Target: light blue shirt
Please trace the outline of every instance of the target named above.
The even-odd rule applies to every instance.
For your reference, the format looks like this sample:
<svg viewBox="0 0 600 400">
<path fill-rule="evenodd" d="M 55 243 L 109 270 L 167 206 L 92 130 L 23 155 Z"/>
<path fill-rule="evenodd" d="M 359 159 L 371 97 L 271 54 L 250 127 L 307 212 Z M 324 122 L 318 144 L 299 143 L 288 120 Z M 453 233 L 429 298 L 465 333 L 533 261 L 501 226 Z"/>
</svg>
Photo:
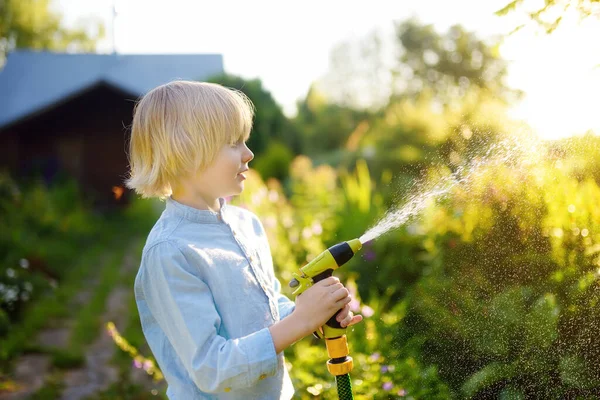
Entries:
<svg viewBox="0 0 600 400">
<path fill-rule="evenodd" d="M 280 292 L 280 283 L 275 277 L 270 249 L 263 226 L 254 214 L 242 208 L 226 204 L 221 198 L 221 212 L 194 209 L 169 198 L 164 211 L 150 232 L 143 251 L 141 263 L 135 282 L 135 296 L 145 337 L 168 384 L 167 395 L 171 400 L 216 399 L 291 399 L 294 389 L 284 362 L 283 352 L 276 354 L 274 344 L 268 327 L 291 313 L 295 304 Z"/>
</svg>

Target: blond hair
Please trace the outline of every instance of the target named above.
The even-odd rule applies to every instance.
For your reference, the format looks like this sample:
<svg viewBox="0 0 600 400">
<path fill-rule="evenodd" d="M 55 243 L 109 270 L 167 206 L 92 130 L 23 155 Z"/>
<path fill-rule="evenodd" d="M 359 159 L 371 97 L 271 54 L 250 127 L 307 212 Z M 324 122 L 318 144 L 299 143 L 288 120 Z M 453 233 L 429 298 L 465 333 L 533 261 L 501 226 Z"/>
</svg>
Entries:
<svg viewBox="0 0 600 400">
<path fill-rule="evenodd" d="M 254 108 L 250 100 L 242 92 L 211 83 L 188 81 L 174 81 L 157 87 L 146 94 L 135 106 L 129 148 L 130 175 L 125 184 L 143 197 L 155 197 L 164 198 L 171 194 L 173 185 L 183 176 L 200 171 L 211 164 L 221 147 L 227 144 L 234 144 L 249 137 L 254 113 Z"/>
</svg>

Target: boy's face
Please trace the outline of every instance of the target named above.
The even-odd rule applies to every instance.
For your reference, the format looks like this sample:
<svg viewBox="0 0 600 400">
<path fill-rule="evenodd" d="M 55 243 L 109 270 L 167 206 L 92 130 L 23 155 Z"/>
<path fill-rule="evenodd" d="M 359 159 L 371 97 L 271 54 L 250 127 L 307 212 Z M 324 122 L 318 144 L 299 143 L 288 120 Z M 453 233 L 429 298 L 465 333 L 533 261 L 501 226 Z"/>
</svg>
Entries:
<svg viewBox="0 0 600 400">
<path fill-rule="evenodd" d="M 248 163 L 253 159 L 254 155 L 243 141 L 233 145 L 226 145 L 222 147 L 212 164 L 205 169 L 195 177 L 194 182 L 195 189 L 199 192 L 206 194 L 215 199 L 240 194 L 244 188 L 244 181 L 246 178 L 244 172 L 248 170 Z"/>
</svg>

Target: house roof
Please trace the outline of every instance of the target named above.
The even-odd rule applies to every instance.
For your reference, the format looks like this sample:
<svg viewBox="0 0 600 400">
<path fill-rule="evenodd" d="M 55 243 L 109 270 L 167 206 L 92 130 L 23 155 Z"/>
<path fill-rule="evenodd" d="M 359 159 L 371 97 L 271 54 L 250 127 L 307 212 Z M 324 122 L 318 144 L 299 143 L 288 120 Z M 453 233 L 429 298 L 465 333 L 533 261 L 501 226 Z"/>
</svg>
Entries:
<svg viewBox="0 0 600 400">
<path fill-rule="evenodd" d="M 90 54 L 73 54 L 19 50 L 8 54 L 4 69 L 0 71 L 0 130 L 33 114 L 39 113 L 100 84 L 106 84 L 117 88 L 137 98 L 156 86 L 176 79 L 201 80 L 223 73 L 223 60 L 221 54 L 153 55 Z"/>
</svg>

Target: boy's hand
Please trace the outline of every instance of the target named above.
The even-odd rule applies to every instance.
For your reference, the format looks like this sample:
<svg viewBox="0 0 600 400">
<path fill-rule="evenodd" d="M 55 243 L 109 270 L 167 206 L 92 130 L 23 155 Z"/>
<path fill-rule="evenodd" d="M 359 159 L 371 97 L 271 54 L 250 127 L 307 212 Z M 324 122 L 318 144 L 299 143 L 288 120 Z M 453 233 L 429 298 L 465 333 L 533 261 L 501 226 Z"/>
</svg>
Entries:
<svg viewBox="0 0 600 400">
<path fill-rule="evenodd" d="M 337 316 L 336 319 L 340 324 L 343 328 L 348 327 L 361 322 L 363 318 L 362 315 L 354 315 L 352 311 L 350 311 L 350 304 L 346 304 Z"/>
<path fill-rule="evenodd" d="M 350 313 L 349 305 L 351 298 L 348 290 L 342 285 L 337 277 L 332 276 L 318 282 L 297 297 L 295 310 L 292 312 L 293 317 L 303 328 L 305 335 L 312 333 L 325 324 L 329 318 L 334 315 L 340 310 L 344 327 L 357 323 L 363 319 L 360 315 L 355 316 Z"/>
</svg>

